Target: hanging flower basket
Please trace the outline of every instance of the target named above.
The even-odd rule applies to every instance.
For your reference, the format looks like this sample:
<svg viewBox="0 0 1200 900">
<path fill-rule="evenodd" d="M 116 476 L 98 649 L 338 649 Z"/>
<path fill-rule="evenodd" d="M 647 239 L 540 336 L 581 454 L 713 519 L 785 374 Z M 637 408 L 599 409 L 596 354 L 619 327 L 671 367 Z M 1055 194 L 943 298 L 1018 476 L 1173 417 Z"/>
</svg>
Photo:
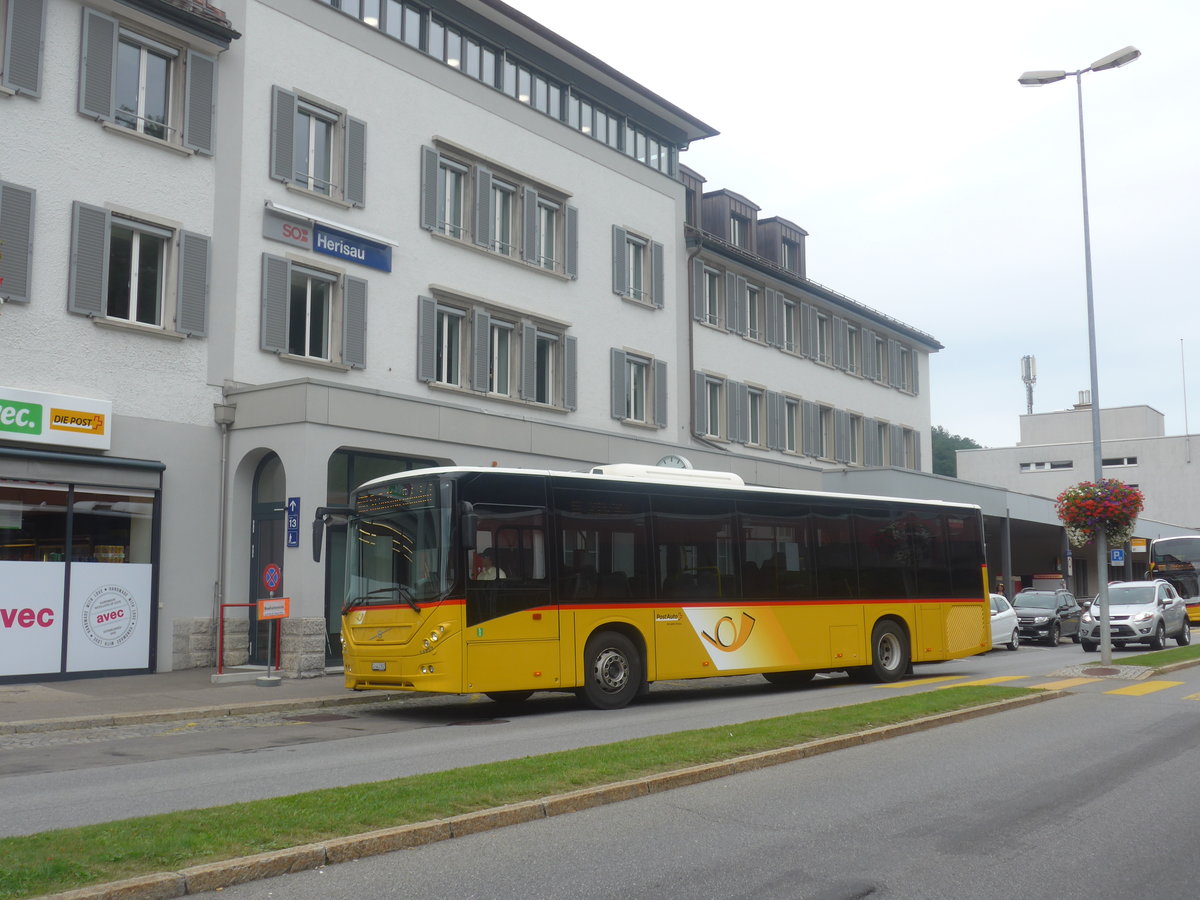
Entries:
<svg viewBox="0 0 1200 900">
<path fill-rule="evenodd" d="M 1070 543 L 1076 547 L 1082 547 L 1094 540 L 1101 527 L 1110 546 L 1122 546 L 1132 537 L 1136 520 L 1144 505 L 1144 496 L 1140 490 L 1115 479 L 1102 479 L 1097 482 L 1082 482 L 1066 489 L 1057 497 L 1056 510 L 1066 529 Z"/>
</svg>

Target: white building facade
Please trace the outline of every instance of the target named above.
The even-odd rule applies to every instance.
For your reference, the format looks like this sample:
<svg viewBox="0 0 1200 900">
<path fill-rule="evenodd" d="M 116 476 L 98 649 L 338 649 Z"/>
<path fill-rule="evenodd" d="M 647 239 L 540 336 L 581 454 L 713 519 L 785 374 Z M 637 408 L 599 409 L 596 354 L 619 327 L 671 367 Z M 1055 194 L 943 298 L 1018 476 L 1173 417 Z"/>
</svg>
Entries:
<svg viewBox="0 0 1200 900">
<path fill-rule="evenodd" d="M 736 244 L 696 223 L 680 152 L 713 129 L 496 0 L 443 3 L 228 0 L 220 10 L 201 0 L 0 0 L 0 122 L 23 140 L 0 144 L 0 567 L 3 571 L 0 679 L 273 663 L 290 675 L 318 674 L 337 660 L 344 534 L 333 528 L 322 563 L 313 562 L 308 524 L 316 507 L 346 502 L 355 485 L 382 474 L 435 463 L 580 469 L 612 461 L 647 463 L 684 452 L 696 467 L 733 471 L 752 483 L 819 488 L 825 470 L 877 466 L 929 469 L 928 354 L 940 346 L 930 337 L 805 279 L 802 264 L 780 256 L 799 229 L 783 220 L 754 224 L 756 234 L 781 236 L 774 251 Z M 710 321 L 699 304 L 706 265 L 737 291 L 761 288 L 760 304 L 724 308 Z M 266 596 L 288 596 L 290 612 L 277 641 L 254 604 Z"/>
</svg>

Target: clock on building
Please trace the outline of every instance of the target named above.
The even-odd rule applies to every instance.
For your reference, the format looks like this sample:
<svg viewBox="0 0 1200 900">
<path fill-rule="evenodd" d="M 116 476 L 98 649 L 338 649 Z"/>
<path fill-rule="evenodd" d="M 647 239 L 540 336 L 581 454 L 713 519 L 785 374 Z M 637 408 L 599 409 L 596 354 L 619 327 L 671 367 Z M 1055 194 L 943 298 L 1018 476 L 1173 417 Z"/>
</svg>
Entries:
<svg viewBox="0 0 1200 900">
<path fill-rule="evenodd" d="M 678 455 L 670 454 L 663 457 L 658 461 L 657 466 L 674 468 L 691 469 L 692 465 L 688 459 Z"/>
</svg>

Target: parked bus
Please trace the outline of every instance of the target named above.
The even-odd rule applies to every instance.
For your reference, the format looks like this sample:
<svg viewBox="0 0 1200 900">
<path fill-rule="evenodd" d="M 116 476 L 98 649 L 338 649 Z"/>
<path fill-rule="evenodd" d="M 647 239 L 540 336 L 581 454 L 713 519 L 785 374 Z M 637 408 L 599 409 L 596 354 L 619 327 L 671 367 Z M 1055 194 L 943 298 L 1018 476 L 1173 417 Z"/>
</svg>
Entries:
<svg viewBox="0 0 1200 900">
<path fill-rule="evenodd" d="M 621 708 L 656 681 L 758 673 L 774 684 L 804 684 L 817 672 L 842 671 L 880 682 L 898 681 L 916 663 L 966 657 L 990 649 L 989 608 L 981 513 L 976 506 L 753 487 L 731 474 L 615 464 L 580 473 L 461 467 L 414 470 L 368 482 L 356 490 L 352 510 L 318 509 L 313 554 L 319 557 L 324 523 L 338 512 L 348 517 L 347 581 L 341 635 L 347 688 L 485 695 L 518 702 L 536 691 L 574 691 L 594 709 Z"/>
<path fill-rule="evenodd" d="M 1200 621 L 1200 585 L 1197 572 L 1200 567 L 1200 535 L 1153 539 L 1150 545 L 1147 578 L 1163 578 L 1172 585 L 1188 605 L 1189 620 L 1195 622 Z"/>
</svg>

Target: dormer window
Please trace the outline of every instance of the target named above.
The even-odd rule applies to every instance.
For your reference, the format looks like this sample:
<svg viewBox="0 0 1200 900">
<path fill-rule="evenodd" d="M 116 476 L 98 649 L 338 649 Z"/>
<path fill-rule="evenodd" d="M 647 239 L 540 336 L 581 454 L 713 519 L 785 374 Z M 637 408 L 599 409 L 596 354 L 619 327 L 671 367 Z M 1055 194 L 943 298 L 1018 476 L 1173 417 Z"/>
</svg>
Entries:
<svg viewBox="0 0 1200 900">
<path fill-rule="evenodd" d="M 781 256 L 781 264 L 783 268 L 790 272 L 799 273 L 800 251 L 799 243 L 785 239 L 782 241 Z"/>
<path fill-rule="evenodd" d="M 745 249 L 749 249 L 749 220 L 736 214 L 732 214 L 730 218 L 730 242 L 736 246 Z"/>
</svg>

